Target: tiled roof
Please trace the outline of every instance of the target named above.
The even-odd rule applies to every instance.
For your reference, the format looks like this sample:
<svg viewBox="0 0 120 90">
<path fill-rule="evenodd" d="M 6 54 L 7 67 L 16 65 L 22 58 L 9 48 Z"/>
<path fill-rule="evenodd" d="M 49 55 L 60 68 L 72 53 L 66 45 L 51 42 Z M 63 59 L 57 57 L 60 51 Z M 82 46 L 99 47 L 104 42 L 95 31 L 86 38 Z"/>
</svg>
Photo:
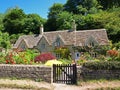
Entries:
<svg viewBox="0 0 120 90">
<path fill-rule="evenodd" d="M 17 48 L 21 42 L 23 39 L 28 47 L 29 48 L 34 48 L 32 47 L 37 46 L 38 41 L 39 41 L 42 36 L 43 35 L 22 35 L 24 36 L 20 36 L 14 45 L 13 48 Z"/>
<path fill-rule="evenodd" d="M 62 31 L 58 31 L 44 32 L 43 34 L 44 36 L 47 40 L 50 45 L 52 45 L 52 44 L 56 39 L 58 36 L 63 40 L 65 45 L 72 45 L 79 46 L 83 46 L 86 40 L 91 36 L 100 44 L 98 45 L 108 45 L 108 39 L 107 34 L 105 29 L 97 29 L 93 30 L 84 30 L 74 31 L 66 30 Z M 28 46 L 30 48 L 34 48 L 32 47 L 36 46 L 40 39 L 41 39 L 42 35 L 37 35 L 39 36 L 33 35 L 23 35 L 25 36 L 20 36 L 15 45 L 13 46 L 17 47 L 18 47 L 18 46 L 22 39 L 24 39 L 24 40 Z"/>
</svg>

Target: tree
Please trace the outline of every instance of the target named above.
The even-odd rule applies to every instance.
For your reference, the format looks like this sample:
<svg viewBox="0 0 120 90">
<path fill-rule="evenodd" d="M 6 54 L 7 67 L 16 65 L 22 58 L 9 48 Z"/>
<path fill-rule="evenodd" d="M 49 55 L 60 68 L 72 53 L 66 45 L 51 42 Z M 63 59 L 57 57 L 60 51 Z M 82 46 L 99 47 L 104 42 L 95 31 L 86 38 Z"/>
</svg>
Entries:
<svg viewBox="0 0 120 90">
<path fill-rule="evenodd" d="M 66 11 L 71 12 L 75 14 L 80 14 L 84 15 L 92 13 L 94 13 L 98 12 L 101 7 L 98 2 L 97 0 L 68 0 L 66 4 L 64 6 Z"/>
<path fill-rule="evenodd" d="M 3 31 L 4 30 L 3 21 L 2 23 L 4 15 L 5 14 L 1 14 L 0 12 L 0 31 Z"/>
<path fill-rule="evenodd" d="M 45 25 L 46 28 L 44 28 L 48 31 L 52 30 L 56 30 L 58 28 L 56 24 L 56 19 L 58 18 L 58 14 L 60 14 L 63 10 L 64 9 L 63 4 L 58 3 L 54 3 L 56 4 L 52 4 L 54 5 L 50 7 L 48 15 L 48 19 Z"/>
<path fill-rule="evenodd" d="M 37 14 L 28 14 L 24 20 L 24 29 L 23 33 L 27 34 L 31 32 L 37 34 L 35 33 L 39 33 L 39 29 L 40 25 L 45 23 L 46 20 L 42 18 Z"/>
<path fill-rule="evenodd" d="M 24 21 L 23 20 L 26 16 L 22 9 L 16 8 L 14 8 L 10 10 L 5 16 L 3 20 L 3 24 L 5 28 L 4 32 L 5 30 L 5 32 L 9 32 L 9 34 L 14 34 L 21 33 L 23 30 Z"/>
<path fill-rule="evenodd" d="M 120 7 L 120 1 L 118 0 L 98 0 L 99 3 L 103 6 L 103 10 L 109 9 L 113 7 Z"/>
<path fill-rule="evenodd" d="M 73 14 L 72 14 L 68 12 L 65 11 L 63 12 L 59 14 L 58 13 L 58 18 L 56 19 L 56 23 L 58 28 L 56 29 L 60 30 L 67 29 L 71 29 L 72 27 L 73 18 Z"/>
<path fill-rule="evenodd" d="M 16 8 L 12 8 L 14 9 L 10 9 L 7 11 L 3 20 L 3 24 L 5 28 L 5 29 L 4 31 L 9 33 L 10 35 L 13 34 L 17 34 L 22 33 L 27 34 L 32 32 L 33 33 L 38 33 L 40 25 L 45 23 L 46 20 L 42 18 L 37 14 L 28 14 L 28 15 L 24 13 L 22 9 Z"/>
</svg>

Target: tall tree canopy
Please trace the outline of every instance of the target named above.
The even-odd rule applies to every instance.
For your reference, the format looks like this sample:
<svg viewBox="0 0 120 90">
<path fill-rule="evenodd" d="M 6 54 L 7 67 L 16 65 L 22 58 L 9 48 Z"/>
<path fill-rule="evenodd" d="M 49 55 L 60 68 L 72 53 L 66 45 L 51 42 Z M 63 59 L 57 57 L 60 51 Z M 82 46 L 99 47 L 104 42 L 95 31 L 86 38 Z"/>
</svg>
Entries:
<svg viewBox="0 0 120 90">
<path fill-rule="evenodd" d="M 98 1 L 101 5 L 101 7 L 102 5 L 104 10 L 114 7 L 120 7 L 120 0 L 98 0 Z"/>
<path fill-rule="evenodd" d="M 67 0 L 67 2 L 64 6 L 66 11 L 71 12 L 75 14 L 81 14 L 85 15 L 90 13 L 94 13 L 98 12 L 98 11 L 100 7 L 100 6 L 97 0 Z"/>
<path fill-rule="evenodd" d="M 3 20 L 3 24 L 5 28 L 5 31 L 9 32 L 10 34 L 14 34 L 21 33 L 22 32 L 24 23 L 23 20 L 26 16 L 22 9 L 16 8 L 12 8 L 14 9 L 10 9 L 12 10 L 6 14 Z"/>
<path fill-rule="evenodd" d="M 26 34 L 31 32 L 37 34 L 39 33 L 39 29 L 40 25 L 45 23 L 46 20 L 40 17 L 39 15 L 35 14 L 29 14 L 25 17 L 27 18 L 24 18 L 24 29 L 23 33 L 27 33 Z"/>
<path fill-rule="evenodd" d="M 64 9 L 63 4 L 57 3 L 56 3 L 52 5 L 49 10 L 47 23 L 46 24 L 45 26 L 47 31 L 53 30 L 57 30 L 58 26 L 57 28 L 56 21 L 57 17 L 58 19 L 58 14 L 60 14 L 63 10 Z"/>
<path fill-rule="evenodd" d="M 3 31 L 4 30 L 3 21 L 2 23 L 4 15 L 5 14 L 1 14 L 0 12 L 0 31 Z"/>
<path fill-rule="evenodd" d="M 42 18 L 37 14 L 28 14 L 28 15 L 24 13 L 25 12 L 21 9 L 17 8 L 13 8 L 9 10 L 8 10 L 4 18 L 3 19 L 3 23 L 5 30 L 3 31 L 8 32 L 10 33 L 8 34 L 16 34 L 23 33 L 27 34 L 31 32 L 34 33 L 38 33 L 40 25 L 45 23 L 46 20 Z"/>
</svg>

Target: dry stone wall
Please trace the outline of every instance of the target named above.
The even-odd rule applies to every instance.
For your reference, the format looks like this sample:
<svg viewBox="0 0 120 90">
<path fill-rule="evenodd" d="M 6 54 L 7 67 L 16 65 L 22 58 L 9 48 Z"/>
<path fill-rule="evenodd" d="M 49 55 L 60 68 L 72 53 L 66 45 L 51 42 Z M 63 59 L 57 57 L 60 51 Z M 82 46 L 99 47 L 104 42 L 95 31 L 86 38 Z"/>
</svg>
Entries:
<svg viewBox="0 0 120 90">
<path fill-rule="evenodd" d="M 34 65 L 12 65 L 0 64 L 0 78 L 8 78 L 6 77 L 14 78 L 12 77 L 17 78 L 25 78 L 37 80 L 38 78 L 38 80 L 41 79 L 47 82 L 51 82 L 51 67 L 44 66 Z"/>
<path fill-rule="evenodd" d="M 78 80 L 87 80 L 94 79 L 92 80 L 96 79 L 94 80 L 101 79 L 109 79 L 107 80 L 112 79 L 120 79 L 120 70 L 93 70 L 88 68 L 84 68 L 80 66 L 78 66 L 77 69 L 77 74 Z"/>
<path fill-rule="evenodd" d="M 53 78 L 53 74 L 52 76 L 53 71 L 51 70 L 53 70 L 52 67 L 43 66 L 37 65 L 14 65 L 4 64 L 0 64 L 0 78 L 17 78 L 21 79 L 22 78 L 26 78 L 36 80 L 42 79 L 44 81 L 51 83 Z M 84 68 L 81 66 L 77 66 L 77 80 L 80 81 L 78 80 L 94 79 L 104 79 L 102 78 L 109 79 L 117 79 L 119 78 L 120 80 L 120 70 L 92 70 L 88 68 Z"/>
</svg>

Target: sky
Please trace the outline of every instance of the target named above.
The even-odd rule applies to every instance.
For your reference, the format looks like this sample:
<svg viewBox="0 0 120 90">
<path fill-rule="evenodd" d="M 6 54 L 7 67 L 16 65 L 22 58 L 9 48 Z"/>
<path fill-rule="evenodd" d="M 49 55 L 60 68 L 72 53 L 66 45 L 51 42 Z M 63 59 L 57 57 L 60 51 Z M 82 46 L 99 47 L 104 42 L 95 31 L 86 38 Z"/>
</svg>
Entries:
<svg viewBox="0 0 120 90">
<path fill-rule="evenodd" d="M 0 0 L 0 13 L 5 13 L 8 8 L 13 8 L 17 6 L 18 7 L 23 10 L 26 14 L 30 14 L 34 13 L 38 14 L 43 18 L 47 18 L 48 12 L 49 12 L 49 8 L 55 3 L 60 3 L 65 4 L 67 0 Z"/>
</svg>

